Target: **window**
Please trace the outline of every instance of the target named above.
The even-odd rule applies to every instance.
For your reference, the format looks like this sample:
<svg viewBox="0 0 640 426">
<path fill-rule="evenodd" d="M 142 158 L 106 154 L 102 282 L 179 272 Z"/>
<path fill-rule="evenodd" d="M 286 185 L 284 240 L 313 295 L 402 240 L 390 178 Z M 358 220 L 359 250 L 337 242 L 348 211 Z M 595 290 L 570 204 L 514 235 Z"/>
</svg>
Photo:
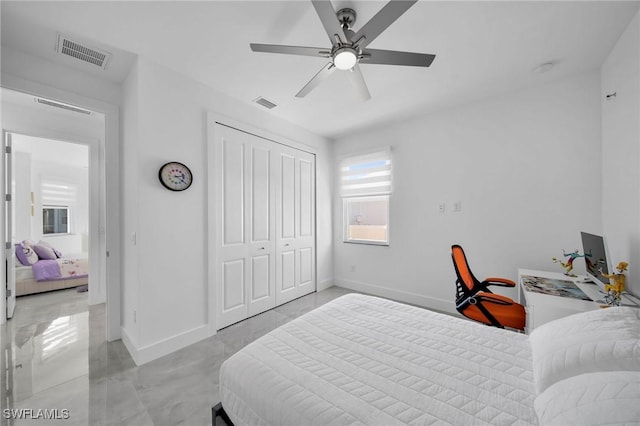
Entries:
<svg viewBox="0 0 640 426">
<path fill-rule="evenodd" d="M 356 243 L 385 245 L 389 245 L 389 204 L 392 179 L 390 150 L 360 156 L 347 158 L 341 162 L 340 168 L 341 174 L 341 195 L 343 199 L 343 241 Z"/>
<path fill-rule="evenodd" d="M 41 181 L 42 213 L 42 231 L 44 235 L 53 234 L 66 234 L 71 233 L 71 212 L 77 201 L 77 186 L 73 184 L 46 178 Z"/>
<path fill-rule="evenodd" d="M 69 233 L 69 209 L 65 206 L 43 206 L 43 234 L 64 234 Z"/>
</svg>

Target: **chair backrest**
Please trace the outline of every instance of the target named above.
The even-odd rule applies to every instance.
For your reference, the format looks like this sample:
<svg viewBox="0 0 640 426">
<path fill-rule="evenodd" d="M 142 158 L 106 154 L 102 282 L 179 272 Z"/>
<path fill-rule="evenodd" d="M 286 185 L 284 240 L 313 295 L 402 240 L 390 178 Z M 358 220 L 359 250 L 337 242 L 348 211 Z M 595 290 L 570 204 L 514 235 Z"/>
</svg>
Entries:
<svg viewBox="0 0 640 426">
<path fill-rule="evenodd" d="M 470 269 L 463 248 L 459 245 L 452 245 L 451 249 L 451 253 L 454 266 L 458 279 L 456 283 L 456 297 L 458 298 L 476 293 L 479 289 L 480 283 L 473 274 Z"/>
</svg>

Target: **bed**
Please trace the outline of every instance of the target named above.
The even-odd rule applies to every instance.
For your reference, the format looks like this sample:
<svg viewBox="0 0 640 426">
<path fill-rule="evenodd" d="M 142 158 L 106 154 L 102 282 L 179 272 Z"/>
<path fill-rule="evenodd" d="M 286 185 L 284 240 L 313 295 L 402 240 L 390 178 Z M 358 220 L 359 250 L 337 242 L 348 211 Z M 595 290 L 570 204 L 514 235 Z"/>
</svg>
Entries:
<svg viewBox="0 0 640 426">
<path fill-rule="evenodd" d="M 16 264 L 16 296 L 21 296 L 63 289 L 72 288 L 84 285 L 88 285 L 88 260 L 84 257 L 71 257 L 58 259 L 68 265 L 72 262 L 78 267 L 77 271 L 73 274 L 62 275 L 62 271 L 59 276 L 51 276 L 47 278 L 36 279 L 34 275 L 34 265 L 30 266 L 25 266 Z M 64 270 L 64 265 L 60 270 Z"/>
<path fill-rule="evenodd" d="M 42 241 L 35 243 L 26 240 L 15 245 L 16 249 L 15 269 L 16 291 L 16 296 L 21 296 L 81 286 L 88 285 L 88 278 L 89 266 L 86 254 L 71 255 L 62 257 L 62 253 Z"/>
<path fill-rule="evenodd" d="M 220 369 L 220 404 L 213 408 L 214 424 L 218 416 L 235 425 L 330 425 L 461 424 L 523 425 L 552 424 L 638 424 L 640 417 L 640 310 L 629 308 L 613 308 L 587 312 L 546 324 L 528 335 L 486 326 L 466 320 L 371 296 L 350 294 L 341 297 L 278 328 L 248 345 L 224 362 Z"/>
</svg>

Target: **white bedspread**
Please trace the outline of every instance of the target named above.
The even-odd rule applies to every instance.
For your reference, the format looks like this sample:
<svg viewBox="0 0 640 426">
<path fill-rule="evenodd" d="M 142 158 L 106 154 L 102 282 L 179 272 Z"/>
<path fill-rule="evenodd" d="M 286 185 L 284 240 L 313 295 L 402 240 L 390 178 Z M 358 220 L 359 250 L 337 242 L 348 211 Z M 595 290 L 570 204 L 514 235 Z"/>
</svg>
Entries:
<svg viewBox="0 0 640 426">
<path fill-rule="evenodd" d="M 378 425 L 443 423 L 448 424 L 489 424 L 493 425 L 538 424 L 533 406 L 535 397 L 530 343 L 526 335 L 491 327 L 374 297 L 351 294 L 337 299 L 284 325 L 250 344 L 223 363 L 220 370 L 220 392 L 223 406 L 235 425 L 332 425 L 355 424 Z"/>
</svg>

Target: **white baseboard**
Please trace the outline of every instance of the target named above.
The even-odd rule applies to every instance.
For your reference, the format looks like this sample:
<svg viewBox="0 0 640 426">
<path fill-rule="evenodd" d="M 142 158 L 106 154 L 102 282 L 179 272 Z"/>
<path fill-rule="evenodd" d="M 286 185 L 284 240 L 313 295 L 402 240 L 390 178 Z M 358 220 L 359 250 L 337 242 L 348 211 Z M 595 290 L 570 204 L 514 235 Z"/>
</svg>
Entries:
<svg viewBox="0 0 640 426">
<path fill-rule="evenodd" d="M 141 365 L 174 352 L 185 347 L 198 342 L 210 336 L 209 325 L 202 325 L 188 331 L 173 336 L 143 347 L 137 347 L 133 339 L 131 339 L 124 328 L 121 328 L 123 343 L 131 355 L 136 365 Z"/>
<path fill-rule="evenodd" d="M 420 306 L 446 313 L 457 314 L 455 307 L 455 302 L 452 300 L 446 300 L 404 291 L 389 288 L 352 280 L 337 278 L 332 281 L 334 285 L 348 289 L 394 300 L 409 304 Z"/>
<path fill-rule="evenodd" d="M 316 291 L 320 291 L 325 290 L 335 285 L 334 280 L 332 279 L 326 279 L 328 280 L 324 280 L 317 283 L 317 286 Z"/>
</svg>

